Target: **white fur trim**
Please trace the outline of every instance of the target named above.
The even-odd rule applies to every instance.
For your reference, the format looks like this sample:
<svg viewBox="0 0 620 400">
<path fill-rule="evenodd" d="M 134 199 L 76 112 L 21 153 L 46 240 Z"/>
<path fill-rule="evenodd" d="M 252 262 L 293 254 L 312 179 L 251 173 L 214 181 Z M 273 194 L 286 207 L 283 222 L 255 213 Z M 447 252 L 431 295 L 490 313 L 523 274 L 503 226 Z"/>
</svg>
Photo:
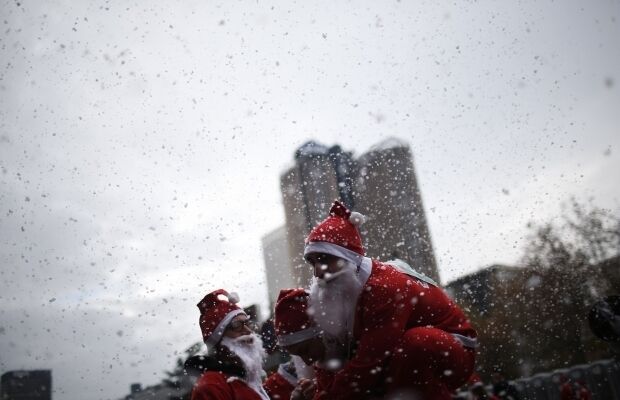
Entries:
<svg viewBox="0 0 620 400">
<path fill-rule="evenodd" d="M 458 334 L 454 333 L 450 334 L 458 341 L 463 345 L 463 347 L 475 349 L 479 346 L 479 344 L 476 338 L 472 338 Z"/>
<path fill-rule="evenodd" d="M 239 295 L 235 292 L 230 292 L 228 295 L 228 300 L 230 303 L 235 304 L 239 302 L 240 300 Z"/>
<path fill-rule="evenodd" d="M 283 335 L 280 335 L 277 337 L 278 345 L 283 346 L 288 346 L 308 340 L 319 335 L 321 331 L 317 326 L 313 326 L 299 331 Z"/>
<path fill-rule="evenodd" d="M 366 222 L 366 217 L 362 214 L 358 212 L 351 212 L 349 219 L 350 222 L 359 229 L 360 226 Z"/>
<path fill-rule="evenodd" d="M 213 331 L 211 335 L 204 341 L 207 346 L 215 346 L 221 339 L 226 328 L 233 318 L 240 314 L 246 315 L 243 310 L 239 309 L 240 310 L 234 310 L 228 313 L 220 322 Z"/>
<path fill-rule="evenodd" d="M 304 256 L 310 253 L 320 253 L 329 254 L 341 258 L 350 262 L 359 268 L 358 273 L 358 278 L 363 285 L 367 282 L 372 270 L 372 259 L 362 256 L 357 253 L 343 247 L 327 242 L 312 242 L 305 246 Z"/>
<path fill-rule="evenodd" d="M 280 364 L 278 367 L 277 373 L 283 377 L 287 382 L 293 386 L 296 386 L 298 382 L 298 378 L 293 375 L 287 371 L 283 364 Z"/>
<path fill-rule="evenodd" d="M 359 279 L 363 286 L 364 285 L 365 285 L 370 276 L 370 275 L 372 271 L 372 259 L 366 257 L 365 256 L 360 264 L 359 277 Z"/>
<path fill-rule="evenodd" d="M 353 251 L 332 243 L 326 242 L 310 242 L 305 246 L 304 257 L 310 253 L 320 253 L 332 255 L 340 258 L 344 259 L 353 263 L 357 266 L 359 266 L 364 256 L 357 253 Z"/>
<path fill-rule="evenodd" d="M 404 261 L 400 259 L 393 259 L 395 260 L 386 261 L 385 263 L 390 265 L 400 272 L 405 274 L 416 278 L 422 281 L 430 284 L 434 286 L 440 286 L 436 282 L 427 276 L 421 273 L 416 271 L 408 264 Z"/>
</svg>

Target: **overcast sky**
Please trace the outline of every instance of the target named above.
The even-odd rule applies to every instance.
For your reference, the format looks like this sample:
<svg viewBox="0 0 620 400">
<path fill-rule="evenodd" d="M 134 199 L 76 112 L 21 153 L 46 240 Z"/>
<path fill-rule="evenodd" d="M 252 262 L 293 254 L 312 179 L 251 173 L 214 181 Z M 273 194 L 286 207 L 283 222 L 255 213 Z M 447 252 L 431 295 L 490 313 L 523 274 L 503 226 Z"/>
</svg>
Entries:
<svg viewBox="0 0 620 400">
<path fill-rule="evenodd" d="M 517 263 L 528 221 L 546 221 L 560 213 L 560 204 L 573 196 L 616 211 L 619 207 L 620 133 L 620 4 L 619 0 L 491 2 L 393 1 L 273 1 L 55 1 L 2 1 L 0 93 L 0 373 L 16 369 L 52 368 L 55 400 L 118 398 L 128 393 L 130 383 L 154 384 L 174 365 L 175 354 L 200 339 L 196 303 L 210 290 L 222 287 L 240 292 L 243 304 L 267 305 L 260 237 L 284 223 L 278 176 L 292 163 L 295 149 L 309 139 L 340 145 L 358 155 L 386 138 L 395 137 L 410 144 L 443 283 L 494 263 Z"/>
</svg>

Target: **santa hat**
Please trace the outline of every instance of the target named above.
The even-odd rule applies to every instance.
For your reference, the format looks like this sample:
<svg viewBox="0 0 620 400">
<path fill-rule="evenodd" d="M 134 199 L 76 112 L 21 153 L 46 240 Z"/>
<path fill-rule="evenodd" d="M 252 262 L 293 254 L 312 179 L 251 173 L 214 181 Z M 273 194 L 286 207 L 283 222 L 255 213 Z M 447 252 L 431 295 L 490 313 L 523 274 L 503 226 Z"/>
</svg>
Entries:
<svg viewBox="0 0 620 400">
<path fill-rule="evenodd" d="M 245 315 L 245 312 L 236 305 L 239 300 L 237 293 L 229 293 L 223 289 L 218 289 L 206 295 L 197 305 L 200 311 L 200 315 L 199 324 L 202 332 L 203 340 L 208 346 L 214 346 L 219 342 L 226 328 L 234 317 L 241 314 Z"/>
<path fill-rule="evenodd" d="M 351 261 L 359 265 L 359 264 L 365 253 L 359 231 L 359 226 L 365 221 L 365 217 L 361 214 L 357 212 L 352 212 L 345 207 L 341 202 L 335 201 L 330 209 L 329 216 L 312 230 L 306 240 L 304 255 L 311 253 L 321 253 L 328 254 Z"/>
<path fill-rule="evenodd" d="M 280 291 L 275 308 L 275 328 L 278 344 L 281 346 L 288 346 L 299 343 L 319 335 L 320 330 L 310 318 L 307 312 L 309 293 L 300 287 L 295 289 L 284 289 Z"/>
</svg>

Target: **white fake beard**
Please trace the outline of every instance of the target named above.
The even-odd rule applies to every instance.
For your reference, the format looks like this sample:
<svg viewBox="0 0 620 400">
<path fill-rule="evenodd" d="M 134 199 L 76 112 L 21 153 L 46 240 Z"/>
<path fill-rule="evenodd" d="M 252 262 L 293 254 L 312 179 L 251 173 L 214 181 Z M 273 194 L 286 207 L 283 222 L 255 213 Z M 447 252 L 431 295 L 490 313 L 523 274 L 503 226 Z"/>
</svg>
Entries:
<svg viewBox="0 0 620 400">
<path fill-rule="evenodd" d="M 247 383 L 261 386 L 263 371 L 262 365 L 263 361 L 266 356 L 261 338 L 257 334 L 253 333 L 249 335 L 246 335 L 235 338 L 223 337 L 220 344 L 227 348 L 240 359 L 246 372 L 246 376 L 244 379 Z M 252 340 L 248 341 L 248 336 L 250 336 Z"/>
<path fill-rule="evenodd" d="M 350 261 L 346 261 L 341 270 L 326 279 L 321 279 L 314 277 L 310 288 L 309 311 L 320 329 L 324 331 L 327 336 L 344 341 L 348 335 L 352 335 L 354 316 L 358 297 L 362 291 L 363 285 L 356 272 L 357 266 Z"/>
</svg>

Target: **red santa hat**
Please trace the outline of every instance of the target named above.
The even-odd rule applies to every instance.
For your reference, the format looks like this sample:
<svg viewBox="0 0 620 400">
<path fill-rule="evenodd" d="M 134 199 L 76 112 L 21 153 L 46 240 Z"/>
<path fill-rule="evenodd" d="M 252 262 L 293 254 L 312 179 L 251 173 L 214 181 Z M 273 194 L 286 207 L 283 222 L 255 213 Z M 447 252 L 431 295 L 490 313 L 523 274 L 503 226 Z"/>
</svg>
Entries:
<svg viewBox="0 0 620 400">
<path fill-rule="evenodd" d="M 348 210 L 345 205 L 338 201 L 335 201 L 330 209 L 329 216 L 317 226 L 313 228 L 306 240 L 304 255 L 311 253 L 321 253 L 333 255 L 353 262 L 359 264 L 365 253 L 358 227 L 366 220 L 362 214 Z"/>
<path fill-rule="evenodd" d="M 301 288 L 294 289 L 284 289 L 280 291 L 276 304 L 274 313 L 275 319 L 275 328 L 278 344 L 281 346 L 288 346 L 299 343 L 319 335 L 320 330 L 311 319 L 307 313 L 309 292 Z"/>
<path fill-rule="evenodd" d="M 241 314 L 245 315 L 245 312 L 236 305 L 240 299 L 236 293 L 229 293 L 223 289 L 218 289 L 206 295 L 197 305 L 200 311 L 199 324 L 202 332 L 203 340 L 209 347 L 218 344 L 226 328 L 234 317 Z"/>
</svg>

